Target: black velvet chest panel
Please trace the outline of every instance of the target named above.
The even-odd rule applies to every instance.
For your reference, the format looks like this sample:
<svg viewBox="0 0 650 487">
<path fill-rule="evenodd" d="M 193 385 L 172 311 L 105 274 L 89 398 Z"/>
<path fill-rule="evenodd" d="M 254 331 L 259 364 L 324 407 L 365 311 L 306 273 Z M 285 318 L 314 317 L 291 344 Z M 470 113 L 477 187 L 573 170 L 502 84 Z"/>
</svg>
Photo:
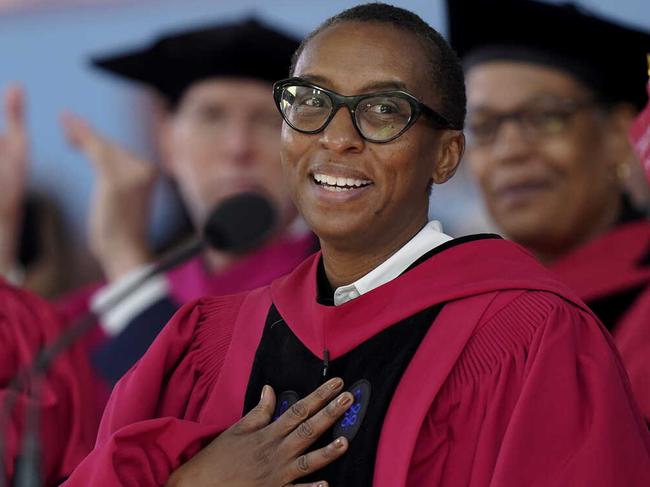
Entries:
<svg viewBox="0 0 650 487">
<path fill-rule="evenodd" d="M 392 397 L 402 375 L 424 336 L 434 321 L 443 305 L 422 311 L 376 334 L 346 354 L 330 361 L 327 368 L 327 378 L 338 376 L 344 379 L 347 387 L 364 380 L 369 384 L 369 395 L 358 388 L 353 393 L 357 399 L 344 418 L 335 425 L 337 435 L 349 427 L 356 432 L 350 443 L 350 447 L 344 456 L 312 477 L 300 479 L 304 482 L 326 479 L 333 486 L 371 486 L 377 446 L 384 418 Z M 262 338 L 256 353 L 245 399 L 244 413 L 250 411 L 258 402 L 262 387 L 266 384 L 272 385 L 278 396 L 287 397 L 286 391 L 294 391 L 296 397 L 305 397 L 323 382 L 323 360 L 313 355 L 299 340 L 287 325 L 273 305 L 268 314 Z M 334 431 L 327 431 L 313 448 L 324 446 L 335 438 Z M 402 413 L 408 416 L 409 410 Z"/>
</svg>

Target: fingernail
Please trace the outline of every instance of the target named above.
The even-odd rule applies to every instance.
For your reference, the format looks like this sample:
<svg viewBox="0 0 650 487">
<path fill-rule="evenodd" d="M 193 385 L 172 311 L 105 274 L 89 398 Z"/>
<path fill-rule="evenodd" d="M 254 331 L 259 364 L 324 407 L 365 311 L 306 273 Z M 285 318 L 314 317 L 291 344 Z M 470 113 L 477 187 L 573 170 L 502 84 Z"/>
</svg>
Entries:
<svg viewBox="0 0 650 487">
<path fill-rule="evenodd" d="M 338 399 L 337 401 L 339 406 L 344 407 L 348 406 L 352 402 L 352 398 L 350 395 L 346 394 L 342 394 Z"/>
<path fill-rule="evenodd" d="M 331 378 L 329 385 L 330 389 L 335 390 L 341 387 L 342 387 L 343 383 L 342 379 L 338 378 L 333 378 L 332 380 Z"/>
<path fill-rule="evenodd" d="M 269 385 L 264 385 L 262 389 L 260 400 L 264 400 L 265 394 L 267 393 Z"/>
<path fill-rule="evenodd" d="M 344 447 L 344 437 L 338 437 L 334 442 L 334 447 L 338 449 Z"/>
</svg>

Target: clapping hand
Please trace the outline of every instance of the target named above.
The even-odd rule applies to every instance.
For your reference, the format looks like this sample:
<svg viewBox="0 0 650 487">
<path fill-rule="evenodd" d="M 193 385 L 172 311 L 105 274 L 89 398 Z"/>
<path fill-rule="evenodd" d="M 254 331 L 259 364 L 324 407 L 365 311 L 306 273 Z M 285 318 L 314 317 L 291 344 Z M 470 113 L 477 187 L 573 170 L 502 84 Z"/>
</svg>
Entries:
<svg viewBox="0 0 650 487">
<path fill-rule="evenodd" d="M 96 171 L 96 181 L 91 210 L 89 216 L 89 243 L 91 250 L 100 263 L 108 280 L 113 281 L 152 260 L 147 237 L 149 220 L 150 203 L 153 186 L 157 176 L 157 168 L 149 162 L 141 159 L 99 133 L 80 117 L 66 112 L 61 120 L 65 134 L 71 144 L 87 157 Z"/>
</svg>

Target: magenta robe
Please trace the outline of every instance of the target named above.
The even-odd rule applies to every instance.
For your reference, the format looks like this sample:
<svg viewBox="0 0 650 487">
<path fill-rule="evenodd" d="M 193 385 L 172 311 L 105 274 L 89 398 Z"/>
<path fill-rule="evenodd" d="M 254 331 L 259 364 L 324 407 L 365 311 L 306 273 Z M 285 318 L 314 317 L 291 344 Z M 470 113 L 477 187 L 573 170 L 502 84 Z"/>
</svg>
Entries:
<svg viewBox="0 0 650 487">
<path fill-rule="evenodd" d="M 95 448 L 66 483 L 65 487 L 99 485 L 144 487 L 164 485 L 170 473 L 241 416 L 250 371 L 271 302 L 300 341 L 317 357 L 326 346 L 333 360 L 381 331 L 423 309 L 446 302 L 402 376 L 385 417 L 377 452 L 373 485 L 380 487 L 421 486 L 457 487 L 586 486 L 650 486 L 650 438 L 613 345 L 589 310 L 517 245 L 500 240 L 476 240 L 444 250 L 398 278 L 339 307 L 322 306 L 316 302 L 316 271 L 320 253 L 309 259 L 288 276 L 253 292 L 224 297 L 204 298 L 181 309 L 138 364 L 116 386 L 104 416 Z"/>
<path fill-rule="evenodd" d="M 624 311 L 611 329 L 616 344 L 620 352 L 631 381 L 634 395 L 650 425 L 650 261 L 650 223 L 646 219 L 621 225 L 556 262 L 550 267 L 565 282 L 588 304 L 615 295 L 628 289 L 642 289 L 637 297 Z"/>
<path fill-rule="evenodd" d="M 56 485 L 69 474 L 91 449 L 94 443 L 100 415 L 93 409 L 88 407 L 93 397 L 93 377 L 84 348 L 78 345 L 69 349 L 52 363 L 42 387 L 40 412 L 41 442 L 43 458 L 43 477 L 45 486 Z M 63 327 L 48 303 L 26 291 L 13 288 L 0 279 L 0 382 L 0 404 L 4 405 L 8 384 L 17 372 L 32 364 L 36 354 L 43 345 L 50 342 L 61 333 Z M 10 423 L 0 434 L 4 443 L 4 468 L 9 478 L 13 478 L 15 462 L 20 450 L 20 440 L 24 425 L 24 410 L 29 397 L 23 393 L 19 397 Z"/>
<path fill-rule="evenodd" d="M 171 289 L 171 297 L 180 305 L 203 296 L 217 296 L 251 290 L 268 284 L 275 279 L 289 273 L 318 248 L 315 236 L 311 233 L 306 235 L 283 237 L 245 257 L 218 274 L 209 273 L 200 258 L 196 258 L 170 271 L 167 276 Z"/>
</svg>

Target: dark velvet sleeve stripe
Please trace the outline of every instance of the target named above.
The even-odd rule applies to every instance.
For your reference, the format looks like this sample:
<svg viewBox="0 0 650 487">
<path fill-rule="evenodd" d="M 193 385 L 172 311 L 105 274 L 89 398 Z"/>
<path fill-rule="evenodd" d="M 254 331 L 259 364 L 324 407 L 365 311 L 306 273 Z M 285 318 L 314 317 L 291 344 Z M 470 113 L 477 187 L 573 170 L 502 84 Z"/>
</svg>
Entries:
<svg viewBox="0 0 650 487">
<path fill-rule="evenodd" d="M 94 366 L 102 376 L 112 384 L 116 383 L 144 354 L 164 326 L 178 309 L 178 305 L 169 298 L 164 297 L 153 304 L 135 317 L 127 326 L 124 331 L 101 346 L 92 355 L 91 359 Z"/>
</svg>

